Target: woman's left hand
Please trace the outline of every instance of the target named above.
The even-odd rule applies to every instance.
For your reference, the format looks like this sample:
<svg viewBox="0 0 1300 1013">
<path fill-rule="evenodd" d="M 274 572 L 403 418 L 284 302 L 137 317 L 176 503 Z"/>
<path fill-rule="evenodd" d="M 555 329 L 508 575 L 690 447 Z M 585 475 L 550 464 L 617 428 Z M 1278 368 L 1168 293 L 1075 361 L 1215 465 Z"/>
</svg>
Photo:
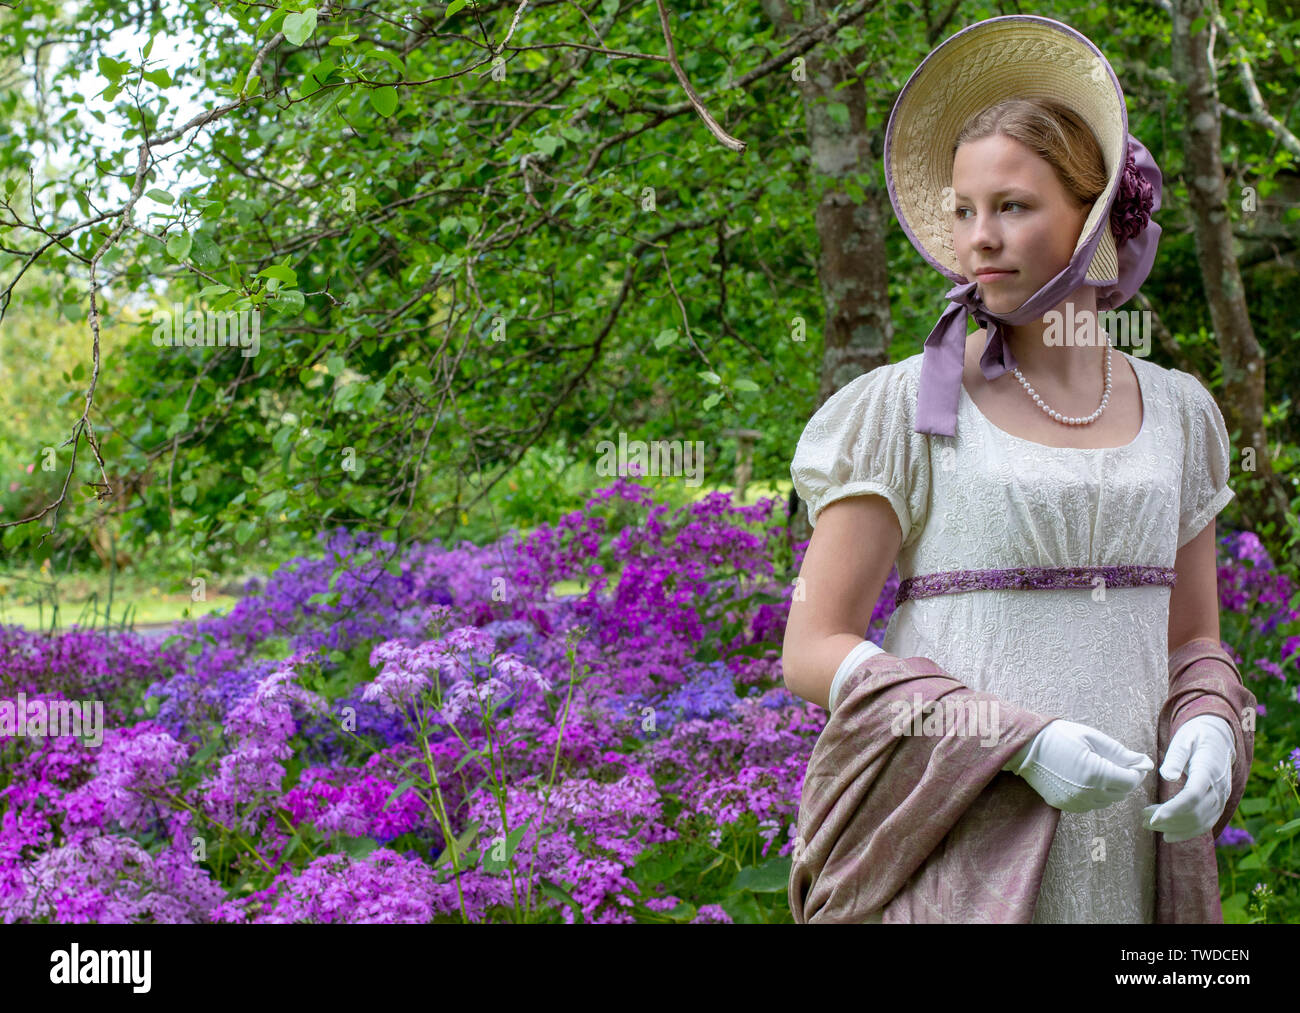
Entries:
<svg viewBox="0 0 1300 1013">
<path fill-rule="evenodd" d="M 1169 745 L 1160 773 L 1165 780 L 1177 781 L 1186 769 L 1187 783 L 1179 793 L 1165 803 L 1144 807 L 1146 829 L 1165 832 L 1165 843 L 1179 843 L 1210 832 L 1222 813 L 1231 791 L 1232 765 L 1235 759 L 1235 744 L 1231 726 L 1220 716 L 1207 714 L 1194 717 L 1183 723 Z"/>
</svg>

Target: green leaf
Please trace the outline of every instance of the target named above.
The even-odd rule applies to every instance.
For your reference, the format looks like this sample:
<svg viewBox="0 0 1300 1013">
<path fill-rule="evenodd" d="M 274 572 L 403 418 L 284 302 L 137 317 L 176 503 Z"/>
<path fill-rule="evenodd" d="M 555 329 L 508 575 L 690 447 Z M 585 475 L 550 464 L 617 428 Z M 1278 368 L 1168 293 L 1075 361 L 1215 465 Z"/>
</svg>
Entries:
<svg viewBox="0 0 1300 1013">
<path fill-rule="evenodd" d="M 342 35 L 336 36 L 330 39 L 328 45 L 335 47 L 341 47 L 346 46 L 356 41 L 359 36 L 356 33 Z"/>
<path fill-rule="evenodd" d="M 532 817 L 506 835 L 504 842 L 505 846 L 505 861 L 498 861 L 490 856 L 495 847 L 495 841 L 491 847 L 485 849 L 482 865 L 484 872 L 491 874 L 497 874 L 507 868 L 518 847 L 519 842 L 527 830 Z"/>
<path fill-rule="evenodd" d="M 181 496 L 182 500 L 188 505 L 192 505 L 197 495 L 197 489 L 195 485 L 191 484 L 186 484 L 182 489 Z"/>
<path fill-rule="evenodd" d="M 552 157 L 562 142 L 560 138 L 548 135 L 541 135 L 532 138 L 533 146 L 544 153 Z"/>
<path fill-rule="evenodd" d="M 144 192 L 146 196 L 158 202 L 169 206 L 174 205 L 175 201 L 172 195 L 167 191 L 155 188 Z"/>
<path fill-rule="evenodd" d="M 236 543 L 242 545 L 248 542 L 254 534 L 255 528 L 255 524 L 251 521 L 242 521 L 236 527 L 234 536 Z"/>
<path fill-rule="evenodd" d="M 737 379 L 733 384 L 733 388 L 739 391 L 757 391 L 761 388 L 754 382 L 746 378 Z"/>
<path fill-rule="evenodd" d="M 292 269 L 285 265 L 273 265 L 261 271 L 254 277 L 265 277 L 277 280 L 290 287 L 297 286 L 297 278 L 296 273 Z"/>
<path fill-rule="evenodd" d="M 305 97 L 319 91 L 336 68 L 336 63 L 332 60 L 326 59 L 319 62 L 304 74 L 305 81 L 300 90 L 301 95 Z"/>
<path fill-rule="evenodd" d="M 301 292 L 296 290 L 281 291 L 273 304 L 274 309 L 280 314 L 293 314 L 300 313 L 305 305 L 305 298 Z"/>
<path fill-rule="evenodd" d="M 390 794 L 381 808 L 387 810 L 394 801 L 409 788 L 416 783 L 414 778 L 408 778 L 396 786 Z"/>
<path fill-rule="evenodd" d="M 335 402 L 337 412 L 342 412 L 350 410 L 355 400 L 362 392 L 362 385 L 352 382 L 343 385 L 337 392 Z"/>
<path fill-rule="evenodd" d="M 299 13 L 290 13 L 285 17 L 282 29 L 287 40 L 294 45 L 301 46 L 312 36 L 317 26 L 317 9 L 313 7 Z"/>
<path fill-rule="evenodd" d="M 540 887 L 540 892 L 545 895 L 569 905 L 574 909 L 578 922 L 582 921 L 583 916 L 581 904 L 559 885 L 549 880 L 542 879 Z"/>
<path fill-rule="evenodd" d="M 465 7 L 469 0 L 452 0 L 445 11 L 444 18 L 445 19 L 450 17 Z"/>
<path fill-rule="evenodd" d="M 380 115 L 386 118 L 391 117 L 398 105 L 398 97 L 396 89 L 390 86 L 372 89 L 369 94 L 370 104 Z"/>
<path fill-rule="evenodd" d="M 188 761 L 195 766 L 201 766 L 218 751 L 222 743 L 220 738 L 215 738 L 204 744 Z"/>
<path fill-rule="evenodd" d="M 363 54 L 363 58 L 376 58 L 385 61 L 393 68 L 400 78 L 406 78 L 406 67 L 402 59 L 394 53 L 388 50 L 380 48 L 375 48 L 367 51 Z"/>
<path fill-rule="evenodd" d="M 242 466 L 241 475 L 245 482 L 251 485 L 257 485 L 257 474 L 249 466 Z"/>
<path fill-rule="evenodd" d="M 172 84 L 172 80 L 169 73 L 166 69 L 157 69 L 159 70 L 145 72 L 143 75 L 144 79 L 163 88 L 169 88 Z"/>
<path fill-rule="evenodd" d="M 365 837 L 355 837 L 343 835 L 341 841 L 344 851 L 353 858 L 360 859 L 365 857 L 379 847 L 378 842 L 371 838 Z"/>
<path fill-rule="evenodd" d="M 209 269 L 219 267 L 222 262 L 220 250 L 212 238 L 206 232 L 200 231 L 193 234 L 193 259 L 201 266 Z"/>
<path fill-rule="evenodd" d="M 286 501 L 288 493 L 287 490 L 279 489 L 265 495 L 259 501 L 268 514 L 280 509 Z"/>
<path fill-rule="evenodd" d="M 679 335 L 675 328 L 661 331 L 654 341 L 654 346 L 656 350 L 660 350 L 674 343 Z"/>
<path fill-rule="evenodd" d="M 189 254 L 193 244 L 192 238 L 188 232 L 182 232 L 171 235 L 168 239 L 166 245 L 167 253 L 177 261 L 183 261 Z"/>
<path fill-rule="evenodd" d="M 788 887 L 792 863 L 790 856 L 777 856 L 757 866 L 744 867 L 738 872 L 729 889 L 733 891 L 745 889 L 757 893 L 784 893 Z"/>
<path fill-rule="evenodd" d="M 718 385 L 721 381 L 719 375 L 711 371 L 702 371 L 697 373 L 697 375 L 711 385 Z"/>
<path fill-rule="evenodd" d="M 280 428 L 272 439 L 272 446 L 277 454 L 282 454 L 287 451 L 289 442 L 297 428 L 293 426 L 285 425 Z"/>
<path fill-rule="evenodd" d="M 710 409 L 722 400 L 722 395 L 718 393 L 710 394 L 703 402 L 701 407 L 705 410 Z"/>
<path fill-rule="evenodd" d="M 128 69 L 130 65 L 105 56 L 100 56 L 97 64 L 99 72 L 116 86 Z"/>
<path fill-rule="evenodd" d="M 469 826 L 461 836 L 455 838 L 458 861 L 463 858 L 467 858 L 466 852 L 477 836 L 480 825 L 480 821 L 476 819 Z M 449 845 L 432 864 L 432 868 L 451 862 L 451 849 Z"/>
</svg>

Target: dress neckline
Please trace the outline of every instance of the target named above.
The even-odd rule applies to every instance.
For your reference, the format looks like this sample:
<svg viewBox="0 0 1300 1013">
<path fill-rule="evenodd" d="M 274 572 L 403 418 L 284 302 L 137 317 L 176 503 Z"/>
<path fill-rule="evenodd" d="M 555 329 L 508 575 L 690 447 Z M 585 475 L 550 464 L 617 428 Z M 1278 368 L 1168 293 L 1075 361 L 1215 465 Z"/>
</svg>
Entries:
<svg viewBox="0 0 1300 1013">
<path fill-rule="evenodd" d="M 968 403 L 972 412 L 990 428 L 1007 439 L 1045 450 L 1090 453 L 1127 450 L 1135 446 L 1147 431 L 1150 414 L 1150 407 L 1140 370 L 1136 365 L 1131 365 L 1138 386 L 1142 410 L 1142 420 L 1138 434 L 1129 443 L 1113 447 L 1062 447 L 1045 444 L 1014 435 L 993 423 L 978 407 L 966 389 L 963 381 L 960 386 L 961 397 Z M 1116 349 L 1132 364 L 1138 361 L 1126 352 Z"/>
</svg>

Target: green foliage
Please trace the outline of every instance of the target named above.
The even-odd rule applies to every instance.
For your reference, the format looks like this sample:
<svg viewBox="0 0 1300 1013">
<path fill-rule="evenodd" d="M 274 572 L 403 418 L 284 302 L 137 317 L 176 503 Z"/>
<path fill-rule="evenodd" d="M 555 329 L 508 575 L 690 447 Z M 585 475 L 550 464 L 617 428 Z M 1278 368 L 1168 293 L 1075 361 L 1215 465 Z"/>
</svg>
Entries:
<svg viewBox="0 0 1300 1013">
<path fill-rule="evenodd" d="M 47 68 L 46 104 L 37 110 L 17 88 L 0 89 L 0 111 L 16 128 L 0 136 L 0 175 L 7 204 L 29 227 L 14 230 L 21 249 L 36 249 L 43 229 L 67 231 L 26 274 L 5 314 L 1 344 L 48 323 L 59 342 L 52 353 L 23 337 L 27 385 L 4 387 L 26 416 L 0 425 L 3 477 L 30 462 L 38 446 L 59 446 L 57 470 L 0 490 L 5 520 L 57 499 L 91 369 L 87 261 L 97 254 L 102 348 L 91 416 L 108 471 L 102 476 L 83 434 L 60 526 L 89 525 L 103 510 L 86 483 L 113 485 L 116 537 L 136 550 L 155 544 L 212 567 L 288 532 L 303 539 L 338 523 L 415 537 L 491 536 L 579 498 L 577 477 L 603 439 L 683 439 L 704 443 L 712 486 L 730 478 L 729 427 L 758 428 L 754 479 L 786 478 L 794 443 L 817 403 L 826 297 L 818 273 L 816 207 L 825 192 L 882 204 L 878 142 L 899 87 L 934 42 L 932 25 L 903 8 L 875 8 L 818 45 L 816 57 L 857 68 L 866 122 L 852 123 L 858 99 L 819 100 L 829 121 L 874 143 L 875 166 L 838 177 L 817 174 L 806 128 L 808 86 L 796 76 L 786 37 L 760 6 L 674 8 L 672 29 L 684 70 L 714 119 L 748 146 L 740 156 L 719 145 L 662 61 L 616 58 L 564 44 L 596 30 L 608 50 L 659 54 L 664 44 L 659 19 L 611 1 L 587 13 L 561 6 L 538 19 L 456 2 L 403 20 L 356 9 L 226 4 L 219 15 L 199 0 L 141 12 L 104 0 L 0 8 L 0 62 L 17 67 L 38 42 L 66 38 L 66 62 Z M 1037 11 L 1092 32 L 1123 22 L 1105 43 L 1130 95 L 1130 128 L 1159 156 L 1167 184 L 1161 221 L 1176 222 L 1187 212 L 1179 105 L 1168 71 L 1167 14 L 1133 3 L 1093 7 L 1054 3 Z M 1205 327 L 1204 286 L 1191 235 L 1166 227 L 1156 272 L 1145 289 L 1189 361 L 1212 377 L 1218 352 Z M 1249 305 L 1280 409 L 1300 367 L 1290 356 L 1289 273 L 1275 265 L 1273 235 L 1243 241 Z M 946 285 L 886 218 L 894 360 L 918 352 L 939 314 Z M 1256 124 L 1225 116 L 1222 143 L 1235 172 L 1228 207 L 1239 230 L 1262 220 L 1246 208 L 1245 186 L 1273 210 L 1282 205 L 1295 160 Z M 1250 3 L 1223 13 L 1271 103 L 1280 110 L 1293 62 L 1293 20 Z M 157 344 L 164 309 L 200 315 L 210 339 L 216 314 L 258 314 L 259 348 Z M 450 34 L 480 17 L 509 45 L 498 57 Z M 39 562 L 41 531 L 4 530 L 0 545 L 11 557 Z M 214 113 L 201 128 L 170 138 L 190 93 Z M 130 225 L 109 241 L 120 218 L 89 219 L 123 204 L 126 182 L 142 191 Z M 192 37 L 201 58 L 164 66 L 162 38 Z M 1283 410 L 1272 433 L 1289 468 L 1300 433 Z M 1234 75 L 1223 76 L 1221 100 L 1234 109 L 1250 106 Z M 1300 209 L 1282 210 L 1269 228 L 1294 231 Z M 63 154 L 62 165 L 34 164 L 42 144 Z M 0 253 L 0 278 L 12 279 L 20 263 Z M 134 174 L 146 136 L 152 160 L 138 181 Z M 1281 559 L 1288 532 L 1271 532 L 1270 546 Z M 133 302 L 157 301 L 148 315 L 126 309 Z M 998 12 L 971 8 L 962 22 Z"/>
</svg>

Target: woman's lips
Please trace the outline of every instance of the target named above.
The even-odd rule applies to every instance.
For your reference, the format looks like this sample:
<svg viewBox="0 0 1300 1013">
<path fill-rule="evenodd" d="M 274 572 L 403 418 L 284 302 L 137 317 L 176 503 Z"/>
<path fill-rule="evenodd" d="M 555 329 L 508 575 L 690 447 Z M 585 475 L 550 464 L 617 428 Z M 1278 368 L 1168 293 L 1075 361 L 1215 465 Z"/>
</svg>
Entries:
<svg viewBox="0 0 1300 1013">
<path fill-rule="evenodd" d="M 978 281 L 995 281 L 1004 279 L 1010 277 L 1016 273 L 1015 271 L 998 271 L 994 272 L 986 272 L 977 274 Z"/>
</svg>

